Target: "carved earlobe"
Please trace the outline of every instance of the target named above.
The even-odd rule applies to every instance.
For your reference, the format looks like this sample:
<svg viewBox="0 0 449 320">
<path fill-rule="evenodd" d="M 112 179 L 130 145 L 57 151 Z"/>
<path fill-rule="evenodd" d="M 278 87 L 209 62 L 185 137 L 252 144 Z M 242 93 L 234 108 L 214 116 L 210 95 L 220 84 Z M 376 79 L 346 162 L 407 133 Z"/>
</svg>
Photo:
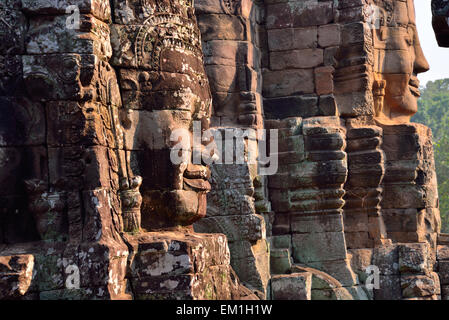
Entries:
<svg viewBox="0 0 449 320">
<path fill-rule="evenodd" d="M 120 192 L 120 197 L 122 206 L 123 224 L 123 231 L 132 233 L 133 232 L 139 232 L 141 227 L 141 211 L 142 197 L 139 189 L 143 180 L 141 176 L 136 176 L 129 179 L 125 177 L 121 179 L 120 184 L 121 191 Z"/>
<path fill-rule="evenodd" d="M 374 99 L 375 117 L 379 117 L 384 108 L 385 91 L 386 85 L 386 81 L 379 78 L 380 79 L 375 79 L 373 82 L 373 95 Z"/>
</svg>

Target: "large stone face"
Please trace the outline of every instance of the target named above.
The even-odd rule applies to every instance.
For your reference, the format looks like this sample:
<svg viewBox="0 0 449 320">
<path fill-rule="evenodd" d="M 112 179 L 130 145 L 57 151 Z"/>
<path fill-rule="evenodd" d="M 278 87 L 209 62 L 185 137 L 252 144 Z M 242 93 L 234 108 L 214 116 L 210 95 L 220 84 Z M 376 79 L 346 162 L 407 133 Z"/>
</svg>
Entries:
<svg viewBox="0 0 449 320">
<path fill-rule="evenodd" d="M 374 27 L 379 27 L 380 32 L 373 32 L 374 66 L 374 87 L 381 92 L 376 92 L 375 103 L 375 115 L 380 121 L 392 123 L 407 123 L 417 111 L 417 100 L 419 96 L 419 82 L 417 78 L 418 74 L 429 70 L 429 65 L 421 48 L 418 34 L 416 27 L 414 4 L 412 0 L 405 1 L 394 1 L 391 5 L 381 2 L 374 2 L 381 10 L 381 16 L 378 20 L 384 20 Z"/>
</svg>

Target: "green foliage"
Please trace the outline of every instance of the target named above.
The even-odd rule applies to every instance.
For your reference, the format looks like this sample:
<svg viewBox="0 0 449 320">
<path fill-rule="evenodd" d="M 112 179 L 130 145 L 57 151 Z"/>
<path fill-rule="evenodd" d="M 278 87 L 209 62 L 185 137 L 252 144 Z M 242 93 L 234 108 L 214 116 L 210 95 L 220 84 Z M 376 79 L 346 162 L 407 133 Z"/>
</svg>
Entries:
<svg viewBox="0 0 449 320">
<path fill-rule="evenodd" d="M 429 81 L 425 87 L 421 88 L 421 97 L 418 102 L 418 113 L 413 117 L 412 121 L 424 124 L 428 126 L 432 129 L 434 138 L 435 160 L 436 169 L 437 173 L 440 202 L 440 207 L 442 223 L 442 232 L 449 232 L 449 79 L 441 79 L 443 80 Z"/>
</svg>

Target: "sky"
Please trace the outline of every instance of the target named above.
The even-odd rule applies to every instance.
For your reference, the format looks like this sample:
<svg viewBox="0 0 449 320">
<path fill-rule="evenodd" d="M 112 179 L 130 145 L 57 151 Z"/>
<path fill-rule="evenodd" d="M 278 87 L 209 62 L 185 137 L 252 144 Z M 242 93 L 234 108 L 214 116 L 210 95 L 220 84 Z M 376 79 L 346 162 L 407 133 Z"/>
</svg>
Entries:
<svg viewBox="0 0 449 320">
<path fill-rule="evenodd" d="M 418 77 L 422 85 L 424 85 L 429 81 L 433 81 L 438 79 L 449 78 L 449 48 L 442 48 L 438 47 L 432 25 L 432 15 L 430 5 L 431 0 L 415 0 L 416 20 L 419 37 L 425 55 L 430 65 L 430 70 L 425 73 L 421 73 Z"/>
</svg>

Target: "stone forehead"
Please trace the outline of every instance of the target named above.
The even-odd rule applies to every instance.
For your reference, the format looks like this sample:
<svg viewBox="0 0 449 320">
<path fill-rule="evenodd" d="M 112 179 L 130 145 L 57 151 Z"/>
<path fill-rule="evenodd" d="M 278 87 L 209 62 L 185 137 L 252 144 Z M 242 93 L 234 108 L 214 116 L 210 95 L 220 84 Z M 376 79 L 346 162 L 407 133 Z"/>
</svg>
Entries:
<svg viewBox="0 0 449 320">
<path fill-rule="evenodd" d="M 399 26 L 416 25 L 415 8 L 414 4 L 414 0 L 375 0 L 373 4 L 369 7 L 372 8 L 373 14 L 379 15 L 380 20 L 380 24 L 391 27 Z"/>
</svg>

